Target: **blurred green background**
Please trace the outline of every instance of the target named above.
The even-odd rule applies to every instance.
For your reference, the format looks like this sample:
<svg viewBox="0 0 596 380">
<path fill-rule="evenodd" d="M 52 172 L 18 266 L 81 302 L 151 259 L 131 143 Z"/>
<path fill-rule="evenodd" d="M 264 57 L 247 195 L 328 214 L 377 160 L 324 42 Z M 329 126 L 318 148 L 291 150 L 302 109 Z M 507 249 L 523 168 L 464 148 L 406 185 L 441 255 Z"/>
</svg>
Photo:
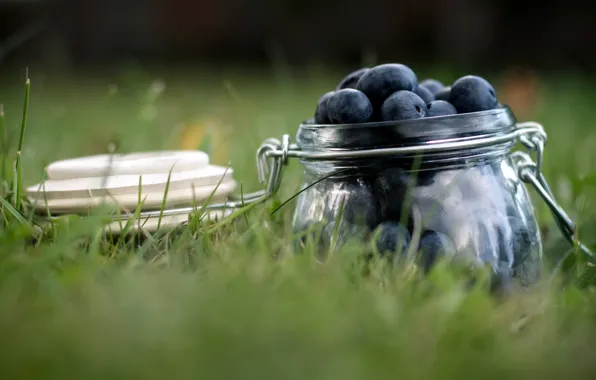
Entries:
<svg viewBox="0 0 596 380">
<path fill-rule="evenodd" d="M 271 207 L 295 193 L 302 175 L 298 162 L 289 163 L 278 199 L 252 210 L 232 224 L 143 242 L 109 241 L 98 234 L 100 222 L 96 216 L 64 220 L 44 239 L 31 241 L 25 228 L 11 222 L 0 229 L 0 377 L 8 379 L 205 378 L 306 378 L 337 379 L 386 378 L 471 378 L 502 379 L 593 378 L 596 311 L 594 267 L 586 264 L 570 267 L 551 284 L 552 263 L 569 251 L 543 202 L 531 191 L 545 244 L 546 268 L 543 284 L 503 301 L 488 296 L 481 285 L 469 291 L 462 276 L 441 267 L 423 282 L 409 272 L 377 265 L 364 277 L 353 260 L 362 247 L 349 247 L 323 266 L 310 255 L 290 255 L 292 202 L 272 217 Z M 433 77 L 448 84 L 469 72 L 486 77 L 495 85 L 500 101 L 511 106 L 520 121 L 535 120 L 543 124 L 548 134 L 544 172 L 561 204 L 579 224 L 578 236 L 593 248 L 596 242 L 596 151 L 594 74 L 596 31 L 590 3 L 542 4 L 539 8 L 508 1 L 374 1 L 363 3 L 292 1 L 31 1 L 0 0 L 0 102 L 5 112 L 7 147 L 2 153 L 10 161 L 14 160 L 21 125 L 26 67 L 32 84 L 23 158 L 23 181 L 27 186 L 42 180 L 44 166 L 57 159 L 107 152 L 112 145 L 119 152 L 165 149 L 203 149 L 219 164 L 230 163 L 245 191 L 258 189 L 254 153 L 264 138 L 294 135 L 300 122 L 312 116 L 319 96 L 336 85 L 346 73 L 362 66 L 395 61 L 411 66 L 420 78 Z"/>
</svg>

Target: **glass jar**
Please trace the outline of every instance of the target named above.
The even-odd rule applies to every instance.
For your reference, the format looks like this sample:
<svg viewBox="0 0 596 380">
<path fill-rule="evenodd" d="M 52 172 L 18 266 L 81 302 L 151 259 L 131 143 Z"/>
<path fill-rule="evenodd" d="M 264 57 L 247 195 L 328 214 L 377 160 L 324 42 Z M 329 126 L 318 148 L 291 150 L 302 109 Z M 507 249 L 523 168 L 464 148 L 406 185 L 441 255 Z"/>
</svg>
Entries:
<svg viewBox="0 0 596 380">
<path fill-rule="evenodd" d="M 332 237 L 340 245 L 353 237 L 367 240 L 381 223 L 394 222 L 406 227 L 410 235 L 408 252 L 417 252 L 424 247 L 418 246 L 428 234 L 439 234 L 447 241 L 453 258 L 469 260 L 477 265 L 488 265 L 501 276 L 518 279 L 525 285 L 538 280 L 542 250 L 540 236 L 531 201 L 518 173 L 511 151 L 517 138 L 504 138 L 517 132 L 515 117 L 507 107 L 476 113 L 402 121 L 344 125 L 325 125 L 301 124 L 297 134 L 297 150 L 311 153 L 301 158 L 304 175 L 293 218 L 293 227 L 297 233 L 317 226 L 319 243 L 326 247 L 330 246 Z M 422 257 L 422 263 L 427 270 L 435 257 Z"/>
</svg>

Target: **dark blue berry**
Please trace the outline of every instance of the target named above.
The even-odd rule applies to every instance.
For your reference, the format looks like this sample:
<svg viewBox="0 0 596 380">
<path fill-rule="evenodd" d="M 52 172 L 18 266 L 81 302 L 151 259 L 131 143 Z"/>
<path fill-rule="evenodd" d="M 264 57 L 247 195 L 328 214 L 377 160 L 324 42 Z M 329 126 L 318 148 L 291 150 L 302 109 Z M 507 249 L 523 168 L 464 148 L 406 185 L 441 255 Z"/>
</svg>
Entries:
<svg viewBox="0 0 596 380">
<path fill-rule="evenodd" d="M 414 92 L 415 93 L 421 98 L 423 99 L 426 104 L 427 104 L 435 100 L 434 96 L 429 90 L 424 87 L 418 86 Z"/>
<path fill-rule="evenodd" d="M 353 224 L 364 226 L 372 230 L 377 225 L 381 222 L 381 214 L 378 206 L 378 202 L 373 191 L 371 183 L 363 178 L 358 177 L 348 179 L 344 178 L 330 179 L 323 182 L 327 184 L 325 188 L 328 194 L 326 205 L 328 211 L 325 215 L 326 220 L 337 220 L 341 209 L 342 220 Z"/>
<path fill-rule="evenodd" d="M 528 228 L 520 218 L 513 216 L 508 216 L 499 227 L 500 238 L 502 242 L 500 259 L 509 263 L 510 267 L 518 266 L 524 262 L 531 253 L 533 241 Z M 509 230 L 509 234 L 504 233 Z"/>
<path fill-rule="evenodd" d="M 331 122 L 337 124 L 364 123 L 370 121 L 373 115 L 373 107 L 365 94 L 360 91 L 353 89 L 342 89 L 332 94 L 327 101 L 327 114 Z"/>
<path fill-rule="evenodd" d="M 444 85 L 440 82 L 436 80 L 432 79 L 424 79 L 420 84 L 420 86 L 425 88 L 431 92 L 434 95 L 444 88 Z"/>
<path fill-rule="evenodd" d="M 361 76 L 371 69 L 369 68 L 364 68 L 357 70 L 347 75 L 338 85 L 336 89 L 339 90 L 348 88 L 352 88 L 355 89 L 358 81 L 361 77 Z"/>
<path fill-rule="evenodd" d="M 426 115 L 428 117 L 442 116 L 451 115 L 457 114 L 457 110 L 449 103 L 445 101 L 440 100 L 436 100 L 427 104 Z"/>
<path fill-rule="evenodd" d="M 389 221 L 380 224 L 375 230 L 372 235 L 376 238 L 375 243 L 379 254 L 383 256 L 398 253 L 404 255 L 407 253 L 407 249 L 410 242 L 410 232 L 403 226 L 397 222 Z"/>
<path fill-rule="evenodd" d="M 433 95 L 435 95 L 435 100 L 438 100 L 449 101 L 450 91 L 451 91 L 451 87 L 448 86 L 443 88 Z"/>
<path fill-rule="evenodd" d="M 406 195 L 414 186 L 413 180 L 407 172 L 400 168 L 389 168 L 381 171 L 373 182 L 372 190 L 374 195 L 378 202 L 381 216 L 384 220 L 394 220 L 401 221 L 405 223 L 409 220 L 410 214 L 410 205 L 406 204 Z M 403 207 L 408 208 L 402 216 Z"/>
<path fill-rule="evenodd" d="M 452 86 L 449 98 L 449 102 L 457 109 L 458 113 L 466 113 L 490 110 L 496 108 L 498 103 L 496 93 L 492 85 L 484 79 L 478 76 L 468 75 L 457 80 Z"/>
<path fill-rule="evenodd" d="M 330 122 L 328 115 L 327 108 L 327 102 L 330 96 L 335 92 L 331 91 L 326 93 L 319 98 L 317 106 L 314 117 L 314 124 L 329 124 Z"/>
<path fill-rule="evenodd" d="M 419 96 L 412 92 L 408 91 L 398 91 L 393 94 L 382 104 L 381 111 L 381 117 L 383 121 L 391 121 L 413 119 L 422 118 L 426 116 L 426 103 Z"/>
<path fill-rule="evenodd" d="M 421 264 L 424 271 L 427 272 L 431 269 L 433 264 L 439 259 L 454 254 L 456 250 L 455 246 L 451 239 L 446 235 L 442 233 L 434 231 L 425 231 L 422 235 L 419 244 L 419 254 Z"/>
<path fill-rule="evenodd" d="M 536 226 L 533 222 L 527 223 L 520 218 L 515 216 L 511 216 L 507 218 L 511 231 L 511 237 L 509 241 L 501 255 L 503 257 L 509 257 L 507 254 L 513 255 L 513 262 L 512 269 L 515 277 L 519 280 L 521 284 L 528 285 L 537 281 L 540 275 L 539 242 L 538 232 Z"/>
<path fill-rule="evenodd" d="M 376 110 L 380 108 L 383 103 L 389 96 L 395 92 L 404 90 L 409 91 L 414 91 L 418 84 L 416 75 L 410 68 L 402 64 L 384 64 L 375 67 L 367 71 L 358 81 L 356 88 L 367 95 Z"/>
</svg>

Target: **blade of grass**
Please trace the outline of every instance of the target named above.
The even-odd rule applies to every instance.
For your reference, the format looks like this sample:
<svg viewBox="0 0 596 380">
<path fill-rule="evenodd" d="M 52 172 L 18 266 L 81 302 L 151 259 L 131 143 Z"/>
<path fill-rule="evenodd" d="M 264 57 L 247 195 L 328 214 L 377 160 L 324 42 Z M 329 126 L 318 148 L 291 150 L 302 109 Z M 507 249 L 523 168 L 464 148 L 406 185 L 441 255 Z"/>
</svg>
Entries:
<svg viewBox="0 0 596 380">
<path fill-rule="evenodd" d="M 346 168 L 332 173 L 319 179 L 319 180 L 315 181 L 309 185 L 299 191 L 283 202 L 271 212 L 271 216 L 292 200 L 303 192 L 307 190 L 311 187 L 334 175 L 342 173 L 353 169 L 349 168 Z"/>
<path fill-rule="evenodd" d="M 0 215 L 1 213 L 4 221 L 4 226 L 8 226 L 9 224 L 9 220 L 5 212 L 3 212 L 3 209 L 0 209 Z M 0 197 L 0 199 L 3 199 L 4 201 L 4 198 Z"/>
<path fill-rule="evenodd" d="M 417 178 L 422 161 L 422 157 L 421 155 L 414 158 L 411 167 L 411 175 L 408 175 L 408 177 L 405 195 L 403 202 L 404 206 L 400 217 L 400 222 L 402 225 L 407 222 L 408 216 L 409 211 L 412 205 L 413 190 L 416 186 Z"/>
<path fill-rule="evenodd" d="M 0 179 L 5 181 L 6 177 L 6 167 L 5 169 L 7 150 L 7 136 L 6 132 L 5 123 L 4 104 L 0 104 L 0 150 L 1 148 L 0 157 Z"/>
<path fill-rule="evenodd" d="M 143 205 L 146 200 L 146 198 L 138 202 L 137 206 L 132 214 L 133 215 L 128 215 L 127 220 L 123 228 L 121 229 L 120 242 L 124 242 L 124 238 L 126 237 L 136 221 L 138 221 L 138 222 L 140 226 L 140 219 L 141 221 L 140 215 Z M 141 231 L 141 229 L 138 230 Z"/>
<path fill-rule="evenodd" d="M 45 205 L 47 216 L 49 220 L 52 230 L 54 229 L 54 225 L 52 215 L 48 204 L 47 195 L 45 189 L 45 180 L 43 183 L 43 192 Z"/>
<path fill-rule="evenodd" d="M 12 203 L 15 207 L 16 205 L 17 194 L 18 188 L 18 181 L 17 168 L 16 163 L 15 163 L 12 168 L 12 191 L 11 195 Z M 18 152 L 17 154 L 17 159 L 18 157 Z"/>
<path fill-rule="evenodd" d="M 96 231 L 90 243 L 89 248 L 89 254 L 95 256 L 93 255 L 98 255 L 100 252 L 101 242 L 104 237 L 104 233 L 101 229 L 97 231 Z"/>
<path fill-rule="evenodd" d="M 192 206 L 193 212 L 197 212 L 198 210 L 198 202 L 196 198 L 196 187 L 195 187 L 194 183 L 191 184 L 192 196 Z M 190 222 L 192 218 L 193 213 L 191 212 L 188 216 L 187 220 L 181 223 L 181 225 L 185 226 L 185 228 L 182 235 L 184 236 L 189 235 L 191 234 L 190 229 Z"/>
<path fill-rule="evenodd" d="M 229 167 L 230 163 L 228 163 L 224 172 L 217 184 L 205 201 L 204 201 L 202 206 L 200 210 L 198 210 L 197 217 L 199 222 L 200 222 L 205 214 L 208 214 L 207 207 L 211 201 L 215 193 L 223 181 L 229 169 Z M 190 218 L 194 221 L 196 221 L 196 219 L 192 217 Z M 193 226 L 198 226 L 197 224 L 193 222 Z"/>
<path fill-rule="evenodd" d="M 25 97 L 24 103 L 23 114 L 18 147 L 16 159 L 16 176 L 14 180 L 16 183 L 16 191 L 14 195 L 15 199 L 14 203 L 17 210 L 21 209 L 22 185 L 22 165 L 21 158 L 24 142 L 25 131 L 27 122 L 31 82 L 27 70 L 26 74 Z"/>
<path fill-rule="evenodd" d="M 123 212 L 126 213 L 127 218 L 126 223 L 123 228 L 121 225 L 120 237 L 117 244 L 124 243 L 124 238 L 128 235 L 136 220 L 138 224 L 138 228 L 139 242 L 140 240 L 140 235 L 145 232 L 146 237 L 148 233 L 142 229 L 142 228 L 141 221 L 140 214 L 142 211 L 144 203 L 148 197 L 142 198 L 142 174 L 139 178 L 138 197 L 137 205 L 132 215 L 129 210 L 125 209 L 120 211 L 120 220 Z"/>
<path fill-rule="evenodd" d="M 331 238 L 331 242 L 328 255 L 330 258 L 336 248 L 339 234 L 340 225 L 342 220 L 345 204 L 346 197 L 345 195 L 342 199 L 338 213 L 335 223 L 333 233 Z"/>
<path fill-rule="evenodd" d="M 257 204 L 258 203 L 254 202 L 236 210 L 216 224 L 214 224 L 212 228 L 207 230 L 206 233 L 211 233 L 215 232 L 229 223 L 236 218 L 242 215 L 257 205 Z"/>
<path fill-rule="evenodd" d="M 3 207 L 4 210 L 8 211 L 9 215 L 11 215 L 20 223 L 24 225 L 27 225 L 28 223 L 24 216 L 15 208 L 12 204 L 2 197 L 0 197 L 0 203 Z"/>
<path fill-rule="evenodd" d="M 378 247 L 377 243 L 379 240 L 380 235 L 382 231 L 380 230 L 382 229 L 377 229 L 373 231 L 369 240 L 370 242 L 374 257 L 378 258 L 381 256 Z"/>
<path fill-rule="evenodd" d="M 158 219 L 157 230 L 161 229 L 160 228 L 163 217 L 163 214 L 165 210 L 167 201 L 167 195 L 168 195 L 171 178 L 173 167 L 173 165 L 169 172 L 168 176 L 164 193 L 164 197 L 161 204 L 159 217 Z"/>
<path fill-rule="evenodd" d="M 142 175 L 139 176 L 138 195 L 137 204 L 140 205 L 142 204 Z M 137 215 L 138 225 L 137 237 L 139 242 L 141 241 L 141 235 L 142 235 L 141 231 L 141 227 L 140 208 L 139 210 L 139 214 Z M 139 208 L 138 206 L 137 209 Z"/>
<path fill-rule="evenodd" d="M 228 163 L 228 165 L 225 170 L 223 174 L 219 180 L 217 184 L 208 197 L 203 203 L 201 210 L 202 211 L 206 210 L 207 207 L 211 201 L 216 192 L 223 181 L 229 169 L 230 163 Z"/>
<path fill-rule="evenodd" d="M 196 188 L 194 184 L 194 183 L 191 184 L 192 194 L 192 204 L 193 208 L 195 211 L 198 210 L 198 202 L 196 198 Z"/>
<path fill-rule="evenodd" d="M 243 184 L 241 181 L 240 186 L 240 196 L 242 208 L 246 206 L 244 199 Z M 247 214 L 243 214 L 246 224 L 249 225 L 249 222 Z"/>
</svg>

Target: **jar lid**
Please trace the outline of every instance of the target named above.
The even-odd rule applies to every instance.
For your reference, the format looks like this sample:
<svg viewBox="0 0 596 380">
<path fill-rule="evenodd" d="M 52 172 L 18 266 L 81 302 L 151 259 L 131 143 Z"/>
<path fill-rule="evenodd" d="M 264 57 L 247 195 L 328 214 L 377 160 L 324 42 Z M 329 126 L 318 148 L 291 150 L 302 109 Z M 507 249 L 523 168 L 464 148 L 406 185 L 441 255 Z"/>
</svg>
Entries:
<svg viewBox="0 0 596 380">
<path fill-rule="evenodd" d="M 103 177 L 109 175 L 140 175 L 155 174 L 172 172 L 173 173 L 200 169 L 206 167 L 209 163 L 209 157 L 205 152 L 197 151 L 153 151 L 149 152 L 140 152 L 128 154 L 109 154 L 80 157 L 62 160 L 51 163 L 46 169 L 49 180 L 57 180 L 72 179 L 84 177 Z"/>
<path fill-rule="evenodd" d="M 85 212 L 103 204 L 113 204 L 124 210 L 135 210 L 141 198 L 143 211 L 158 210 L 163 206 L 167 208 L 192 206 L 194 203 L 200 207 L 207 199 L 212 203 L 225 202 L 229 194 L 236 190 L 237 184 L 235 180 L 226 180 L 217 184 L 168 190 L 167 194 L 163 191 L 158 191 L 142 188 L 133 193 L 129 193 L 102 195 L 93 195 L 91 192 L 88 196 L 70 197 L 55 193 L 43 199 L 43 189 L 36 193 L 30 192 L 31 207 L 38 212 L 45 212 L 48 208 L 53 215 Z"/>
<path fill-rule="evenodd" d="M 189 220 L 190 215 L 200 210 L 200 214 L 192 221 L 203 224 L 216 222 L 232 214 L 235 207 L 241 207 L 246 202 L 263 199 L 263 192 L 249 193 L 239 201 L 229 201 L 231 193 L 238 187 L 231 168 L 209 164 L 209 155 L 200 151 L 156 151 L 79 157 L 53 162 L 46 169 L 49 178 L 26 189 L 31 207 L 38 213 L 53 216 L 68 214 L 85 214 L 100 205 L 118 206 L 120 214 L 104 227 L 104 232 L 117 235 L 142 230 L 153 233 L 159 228 L 173 228 Z M 131 213 L 140 206 L 140 215 Z M 44 221 L 51 224 L 51 218 Z"/>
<path fill-rule="evenodd" d="M 27 188 L 28 196 L 35 210 L 43 212 L 48 208 L 53 214 L 76 213 L 87 210 L 105 203 L 118 205 L 123 209 L 134 209 L 138 206 L 139 198 L 143 201 L 142 206 L 143 210 L 151 210 L 158 209 L 164 205 L 168 207 L 175 207 L 181 205 L 201 204 L 208 200 L 212 202 L 224 202 L 229 194 L 236 189 L 237 184 L 233 177 L 233 169 L 214 165 L 209 165 L 201 169 L 171 173 L 160 173 L 141 175 L 114 175 L 103 177 L 87 177 L 67 179 L 50 179 Z"/>
<path fill-rule="evenodd" d="M 40 199 L 77 198 L 99 196 L 129 195 L 138 193 L 141 180 L 141 188 L 145 191 L 158 192 L 163 194 L 167 186 L 168 190 L 189 189 L 193 187 L 212 186 L 222 181 L 232 181 L 233 169 L 214 165 L 209 165 L 201 169 L 172 173 L 166 173 L 126 175 L 114 175 L 103 177 L 86 177 L 58 180 L 47 180 L 42 183 L 27 187 L 29 197 Z"/>
<path fill-rule="evenodd" d="M 503 106 L 497 109 L 472 113 L 423 118 L 410 120 L 354 124 L 320 125 L 305 123 L 301 124 L 298 130 L 296 139 L 299 149 L 307 151 L 346 150 L 373 149 L 396 147 L 422 144 L 440 140 L 461 139 L 470 137 L 491 136 L 510 132 L 515 128 L 516 118 L 508 106 Z"/>
</svg>

